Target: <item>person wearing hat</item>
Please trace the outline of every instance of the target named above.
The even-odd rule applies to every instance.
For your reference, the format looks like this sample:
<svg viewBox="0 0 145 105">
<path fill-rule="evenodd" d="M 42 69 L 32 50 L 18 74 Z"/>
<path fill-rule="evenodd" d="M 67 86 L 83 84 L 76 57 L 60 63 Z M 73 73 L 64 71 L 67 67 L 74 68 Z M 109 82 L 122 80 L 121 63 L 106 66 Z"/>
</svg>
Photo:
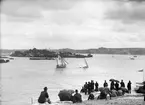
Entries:
<svg viewBox="0 0 145 105">
<path fill-rule="evenodd" d="M 49 96 L 47 92 L 47 87 L 44 87 L 44 91 L 42 91 L 38 99 L 38 102 L 42 104 L 46 102 L 49 102 L 47 103 L 51 104 L 51 102 L 49 98 Z"/>
<path fill-rule="evenodd" d="M 77 89 L 76 88 L 75 93 L 73 97 L 73 103 L 77 103 L 82 102 L 82 97 L 80 93 L 79 94 Z"/>
<path fill-rule="evenodd" d="M 125 87 L 125 85 L 122 79 L 120 83 L 121 87 Z"/>
<path fill-rule="evenodd" d="M 105 79 L 103 86 L 106 87 L 108 87 L 108 84 Z"/>
</svg>

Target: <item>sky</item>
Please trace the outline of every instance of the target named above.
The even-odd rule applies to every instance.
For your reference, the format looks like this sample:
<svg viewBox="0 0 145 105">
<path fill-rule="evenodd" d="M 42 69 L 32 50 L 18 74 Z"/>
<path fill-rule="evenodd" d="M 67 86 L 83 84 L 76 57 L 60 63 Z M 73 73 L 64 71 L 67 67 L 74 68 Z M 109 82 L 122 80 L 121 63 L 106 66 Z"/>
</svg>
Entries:
<svg viewBox="0 0 145 105">
<path fill-rule="evenodd" d="M 1 5 L 0 21 L 1 21 L 0 25 L 1 43 L 1 48 L 6 49 L 22 49 L 39 48 L 41 49 L 46 48 L 55 49 L 64 48 L 83 49 L 104 47 L 113 48 L 119 48 L 136 47 L 145 48 L 145 0 L 2 0 Z"/>
</svg>

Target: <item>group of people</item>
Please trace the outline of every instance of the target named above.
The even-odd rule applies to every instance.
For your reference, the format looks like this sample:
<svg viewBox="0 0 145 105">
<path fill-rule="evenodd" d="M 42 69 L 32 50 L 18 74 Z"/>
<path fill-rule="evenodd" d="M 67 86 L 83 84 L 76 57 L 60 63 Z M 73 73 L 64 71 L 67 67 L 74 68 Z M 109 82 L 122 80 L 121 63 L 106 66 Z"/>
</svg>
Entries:
<svg viewBox="0 0 145 105">
<path fill-rule="evenodd" d="M 41 93 L 38 99 L 38 103 L 42 104 L 47 102 L 47 103 L 51 104 L 51 102 L 47 91 L 47 87 L 44 87 L 44 89 Z M 77 89 L 76 88 L 75 93 L 71 98 L 71 100 L 73 103 L 77 103 L 82 102 L 82 97 L 80 93 L 79 94 Z"/>
<path fill-rule="evenodd" d="M 98 89 L 99 85 L 97 81 L 94 83 L 94 81 L 92 80 L 88 82 L 85 82 L 84 86 L 82 87 L 81 92 L 84 92 L 86 96 L 87 94 L 89 95 L 88 100 L 93 99 L 94 99 L 94 94 L 93 96 L 92 92 L 100 90 Z M 47 87 L 44 87 L 44 89 L 41 93 L 38 99 L 39 104 L 40 103 L 43 103 L 48 102 L 50 105 L 51 103 L 49 96 L 47 92 Z M 108 90 L 114 90 L 118 91 L 119 89 L 123 87 L 125 88 L 125 84 L 123 80 L 121 80 L 120 85 L 119 87 L 119 81 L 111 81 L 110 85 L 110 89 Z M 72 100 L 71 100 L 73 103 L 82 102 L 82 97 L 80 93 L 78 93 L 78 90 L 75 90 L 75 94 L 72 96 Z M 131 84 L 132 84 L 130 80 L 127 84 L 128 93 L 131 93 Z M 108 88 L 108 84 L 105 79 L 103 86 Z"/>
<path fill-rule="evenodd" d="M 97 81 L 94 83 L 94 81 L 92 80 L 88 82 L 85 82 L 84 86 L 82 87 L 81 92 L 84 92 L 86 96 L 88 94 L 89 94 L 94 91 L 98 91 L 99 85 Z M 122 79 L 119 86 L 119 81 L 115 80 L 117 81 L 113 81 L 113 79 L 110 84 L 110 90 L 117 90 L 117 91 L 122 87 L 126 88 L 125 87 L 125 84 L 123 80 Z M 132 84 L 130 80 L 129 81 L 127 84 L 128 93 L 131 93 L 131 84 Z M 105 79 L 103 86 L 104 87 L 108 87 L 108 84 Z"/>
<path fill-rule="evenodd" d="M 88 94 L 89 94 L 94 91 L 98 91 L 98 89 L 99 85 L 97 81 L 94 83 L 94 81 L 92 80 L 88 82 L 85 82 L 84 86 L 82 87 L 81 92 L 84 92 L 86 96 Z"/>
<path fill-rule="evenodd" d="M 120 88 L 124 87 L 122 88 L 125 88 L 125 84 L 123 80 L 121 80 L 120 85 L 119 87 L 119 81 L 111 81 L 110 88 L 110 90 L 117 90 L 117 92 Z M 128 93 L 131 93 L 131 84 L 132 84 L 130 80 L 129 81 L 127 84 Z M 108 84 L 105 79 L 103 86 L 106 87 L 108 87 Z"/>
</svg>

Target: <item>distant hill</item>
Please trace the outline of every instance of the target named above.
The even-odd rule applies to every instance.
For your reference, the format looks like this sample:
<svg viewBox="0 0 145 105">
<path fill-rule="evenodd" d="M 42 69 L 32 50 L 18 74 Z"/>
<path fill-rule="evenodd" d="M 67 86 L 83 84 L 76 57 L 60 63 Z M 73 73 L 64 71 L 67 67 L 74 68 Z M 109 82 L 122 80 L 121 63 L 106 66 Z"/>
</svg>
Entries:
<svg viewBox="0 0 145 105">
<path fill-rule="evenodd" d="M 74 49 L 65 48 L 63 49 L 51 49 L 51 51 L 59 53 L 57 52 L 68 52 L 75 53 L 90 54 L 88 53 L 95 54 L 117 54 L 132 55 L 145 55 L 145 48 L 109 48 L 102 47 L 98 48 L 86 49 L 76 49 L 78 50 Z M 12 52 L 19 51 L 23 52 L 28 50 L 30 49 L 22 49 L 18 50 L 17 48 L 17 50 L 13 49 L 15 50 L 4 49 L 2 50 L 1 48 L 0 53 L 3 54 L 10 54 Z"/>
<path fill-rule="evenodd" d="M 77 50 L 73 49 L 66 49 L 68 48 L 64 49 L 59 49 L 60 51 L 69 52 L 80 53 L 84 53 L 99 54 L 118 54 L 133 55 L 145 55 L 145 48 L 107 48 L 101 47 L 97 49 L 93 48 L 95 49 L 81 49 Z"/>
</svg>

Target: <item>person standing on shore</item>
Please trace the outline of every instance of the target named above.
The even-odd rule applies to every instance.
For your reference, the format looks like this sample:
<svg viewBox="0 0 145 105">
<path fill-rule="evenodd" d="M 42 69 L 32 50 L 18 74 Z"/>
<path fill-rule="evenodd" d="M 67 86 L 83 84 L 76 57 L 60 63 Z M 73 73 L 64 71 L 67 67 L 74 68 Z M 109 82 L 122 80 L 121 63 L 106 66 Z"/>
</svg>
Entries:
<svg viewBox="0 0 145 105">
<path fill-rule="evenodd" d="M 120 85 L 122 86 L 120 87 L 125 87 L 125 85 L 122 79 Z"/>
<path fill-rule="evenodd" d="M 99 85 L 97 81 L 96 80 L 95 87 L 95 91 L 98 91 L 98 87 Z"/>
<path fill-rule="evenodd" d="M 127 85 L 128 91 L 131 95 L 131 84 L 132 84 L 130 80 Z"/>
<path fill-rule="evenodd" d="M 94 90 L 94 82 L 95 81 L 91 80 L 91 92 L 95 91 Z"/>
<path fill-rule="evenodd" d="M 114 88 L 114 84 L 115 86 L 114 81 L 111 81 L 110 88 L 110 90 L 113 90 Z"/>
<path fill-rule="evenodd" d="M 92 90 L 91 86 L 91 82 L 88 82 L 88 94 L 92 93 L 91 92 L 91 88 Z"/>
<path fill-rule="evenodd" d="M 108 84 L 105 79 L 103 86 L 104 84 L 104 87 L 108 87 Z"/>
<path fill-rule="evenodd" d="M 44 91 L 42 91 L 38 99 L 38 103 L 44 104 L 42 103 L 49 102 L 47 103 L 51 104 L 51 102 L 49 98 L 49 96 L 47 92 L 47 87 L 44 87 Z"/>
<path fill-rule="evenodd" d="M 115 87 L 118 92 L 119 88 L 119 83 L 117 82 L 116 81 L 115 86 Z"/>
<path fill-rule="evenodd" d="M 85 82 L 84 89 L 85 95 L 87 95 L 88 91 L 88 86 L 87 82 Z"/>
</svg>

